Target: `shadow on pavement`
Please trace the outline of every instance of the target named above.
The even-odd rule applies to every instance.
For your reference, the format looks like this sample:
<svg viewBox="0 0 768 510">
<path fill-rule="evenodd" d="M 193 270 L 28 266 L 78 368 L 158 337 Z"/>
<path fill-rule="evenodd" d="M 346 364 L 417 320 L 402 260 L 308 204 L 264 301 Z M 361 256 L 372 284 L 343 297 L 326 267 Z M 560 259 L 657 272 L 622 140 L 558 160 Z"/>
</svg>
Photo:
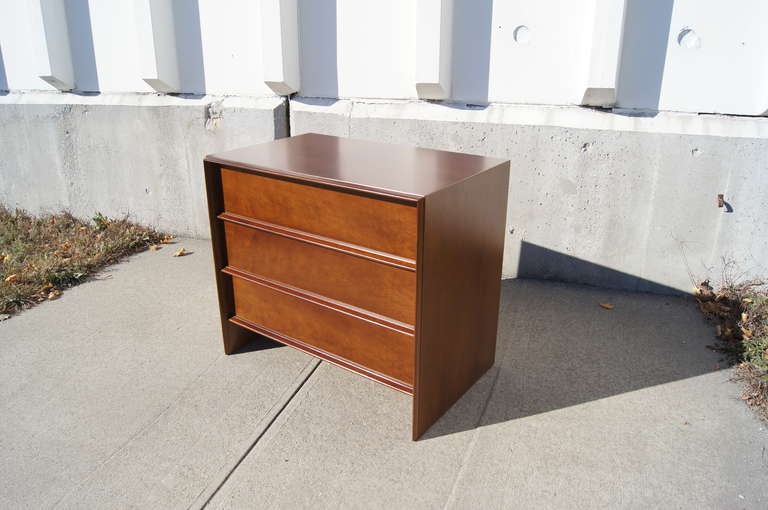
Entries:
<svg viewBox="0 0 768 510">
<path fill-rule="evenodd" d="M 555 410 L 708 373 L 718 368 L 718 355 L 705 347 L 714 340 L 712 330 L 688 297 L 664 296 L 594 288 L 569 284 L 519 279 L 503 281 L 496 359 L 496 363 L 467 394 L 422 437 L 426 439 Z M 608 301 L 616 307 L 610 311 L 598 305 Z"/>
</svg>

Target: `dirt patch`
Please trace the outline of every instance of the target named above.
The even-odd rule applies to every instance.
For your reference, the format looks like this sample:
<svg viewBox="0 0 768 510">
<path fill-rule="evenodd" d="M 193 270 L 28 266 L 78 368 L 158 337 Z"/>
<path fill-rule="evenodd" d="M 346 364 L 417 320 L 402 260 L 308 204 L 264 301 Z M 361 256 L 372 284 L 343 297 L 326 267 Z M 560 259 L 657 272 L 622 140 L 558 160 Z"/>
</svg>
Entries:
<svg viewBox="0 0 768 510">
<path fill-rule="evenodd" d="M 698 285 L 696 292 L 699 308 L 714 324 L 718 342 L 710 347 L 725 354 L 728 361 L 737 367 L 735 379 L 744 383 L 743 400 L 757 411 L 764 419 L 768 420 L 768 282 L 764 280 L 753 280 L 740 283 L 728 283 L 715 291 L 707 280 Z"/>
<path fill-rule="evenodd" d="M 133 223 L 125 219 L 110 219 L 98 213 L 89 221 L 84 221 L 66 213 L 36 217 L 19 210 L 12 212 L 0 206 L 0 318 L 6 318 L 11 314 L 45 300 L 57 299 L 64 290 L 83 281 L 108 265 L 116 262 L 128 255 L 171 240 L 170 236 Z"/>
</svg>

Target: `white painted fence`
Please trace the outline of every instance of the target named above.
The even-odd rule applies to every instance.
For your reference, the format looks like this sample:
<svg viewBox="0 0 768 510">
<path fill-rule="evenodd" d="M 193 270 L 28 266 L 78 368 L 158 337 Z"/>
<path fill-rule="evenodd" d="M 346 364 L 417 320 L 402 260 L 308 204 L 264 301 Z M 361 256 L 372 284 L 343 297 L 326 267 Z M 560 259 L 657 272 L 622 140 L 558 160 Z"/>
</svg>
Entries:
<svg viewBox="0 0 768 510">
<path fill-rule="evenodd" d="M 768 17 L 768 2 L 759 0 L 473 0 L 117 0 L 0 0 L 0 90 L 71 90 L 81 93 L 142 92 L 263 96 L 296 92 L 304 97 L 408 99 L 420 97 L 462 103 L 508 103 L 611 106 L 621 109 L 763 115 L 768 109 L 768 32 L 762 25 Z"/>
</svg>

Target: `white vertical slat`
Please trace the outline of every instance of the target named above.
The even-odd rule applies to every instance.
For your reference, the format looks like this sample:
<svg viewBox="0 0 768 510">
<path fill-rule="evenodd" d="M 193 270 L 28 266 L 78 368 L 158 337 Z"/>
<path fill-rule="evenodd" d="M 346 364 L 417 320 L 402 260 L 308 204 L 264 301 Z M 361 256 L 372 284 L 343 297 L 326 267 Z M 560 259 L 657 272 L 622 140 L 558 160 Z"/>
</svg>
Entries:
<svg viewBox="0 0 768 510">
<path fill-rule="evenodd" d="M 264 83 L 278 95 L 289 95 L 299 90 L 300 82 L 298 33 L 298 13 L 296 0 L 261 0 L 261 15 L 263 62 L 263 73 Z"/>
<path fill-rule="evenodd" d="M 136 7 L 136 22 L 139 57 L 139 67 L 142 79 L 155 90 L 166 93 L 181 92 L 181 88 L 174 22 L 173 5 L 172 0 L 137 0 Z"/>
<path fill-rule="evenodd" d="M 44 30 L 45 40 L 45 58 L 42 63 L 45 67 L 41 71 L 39 77 L 46 82 L 60 90 L 67 91 L 75 88 L 75 83 L 70 41 L 67 23 L 65 0 L 40 0 L 40 13 Z"/>
<path fill-rule="evenodd" d="M 424 99 L 448 99 L 450 95 L 452 54 L 451 56 L 452 36 L 453 0 L 418 0 L 417 7 L 416 40 L 416 87 L 418 97 Z"/>
<path fill-rule="evenodd" d="M 582 101 L 583 105 L 606 107 L 614 106 L 616 102 L 616 85 L 620 56 L 621 42 L 624 20 L 625 2 L 621 0 L 595 0 L 591 54 L 587 84 Z"/>
</svg>

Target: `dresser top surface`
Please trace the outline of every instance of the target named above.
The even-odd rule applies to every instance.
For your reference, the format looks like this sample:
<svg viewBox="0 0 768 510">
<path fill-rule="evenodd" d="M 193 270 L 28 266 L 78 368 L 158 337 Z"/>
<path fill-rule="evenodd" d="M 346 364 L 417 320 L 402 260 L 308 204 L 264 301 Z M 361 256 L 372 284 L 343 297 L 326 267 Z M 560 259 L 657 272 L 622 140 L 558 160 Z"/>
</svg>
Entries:
<svg viewBox="0 0 768 510">
<path fill-rule="evenodd" d="M 206 156 L 205 160 L 223 166 L 227 165 L 340 187 L 411 199 L 417 199 L 435 192 L 505 162 L 501 159 L 437 150 L 357 140 L 310 133 Z"/>
</svg>

